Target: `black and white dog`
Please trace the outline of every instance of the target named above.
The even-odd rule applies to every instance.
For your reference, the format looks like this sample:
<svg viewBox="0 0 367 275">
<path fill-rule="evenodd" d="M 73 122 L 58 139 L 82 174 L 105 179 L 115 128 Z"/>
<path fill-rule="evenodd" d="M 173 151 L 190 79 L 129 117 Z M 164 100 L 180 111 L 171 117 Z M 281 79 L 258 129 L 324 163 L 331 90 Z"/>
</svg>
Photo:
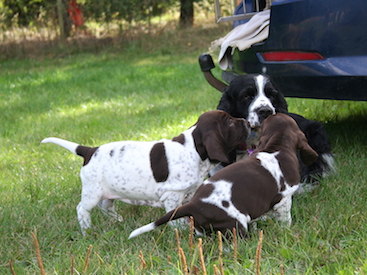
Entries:
<svg viewBox="0 0 367 275">
<path fill-rule="evenodd" d="M 305 183 L 317 183 L 321 177 L 325 176 L 334 170 L 333 166 L 334 160 L 333 156 L 331 152 L 331 147 L 327 133 L 320 122 L 309 120 L 299 115 L 288 112 L 288 105 L 282 93 L 276 89 L 274 85 L 268 76 L 261 74 L 249 74 L 236 77 L 224 91 L 217 109 L 225 111 L 235 117 L 244 118 L 248 120 L 252 128 L 259 126 L 265 118 L 276 113 L 285 113 L 294 119 L 297 123 L 299 127 L 305 135 L 311 147 L 317 152 L 319 156 L 318 160 L 311 165 L 307 167 L 300 161 L 301 173 L 301 181 Z"/>
</svg>

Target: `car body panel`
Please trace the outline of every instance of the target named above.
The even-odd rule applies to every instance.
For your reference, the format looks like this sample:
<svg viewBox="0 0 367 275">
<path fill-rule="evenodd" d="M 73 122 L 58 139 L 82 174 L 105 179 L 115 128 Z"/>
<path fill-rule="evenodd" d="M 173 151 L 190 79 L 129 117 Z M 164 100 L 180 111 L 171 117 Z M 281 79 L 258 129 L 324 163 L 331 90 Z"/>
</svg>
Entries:
<svg viewBox="0 0 367 275">
<path fill-rule="evenodd" d="M 350 1 L 340 0 L 275 0 L 272 5 L 271 10 L 269 37 L 263 42 L 253 45 L 250 49 L 243 51 L 235 50 L 233 56 L 234 69 L 224 72 L 223 79 L 229 82 L 236 74 L 251 73 L 265 73 L 272 77 L 286 97 L 296 97 L 351 100 L 367 100 L 367 0 L 361 0 Z M 267 61 L 263 58 L 262 53 L 272 51 L 290 51 L 313 52 L 321 54 L 325 59 L 319 60 L 303 60 Z"/>
</svg>

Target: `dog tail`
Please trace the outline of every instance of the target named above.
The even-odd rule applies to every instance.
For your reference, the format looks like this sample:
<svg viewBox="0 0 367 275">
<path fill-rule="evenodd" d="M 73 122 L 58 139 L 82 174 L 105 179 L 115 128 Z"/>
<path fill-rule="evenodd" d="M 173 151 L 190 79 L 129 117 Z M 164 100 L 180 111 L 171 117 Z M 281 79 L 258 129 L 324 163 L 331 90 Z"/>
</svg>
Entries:
<svg viewBox="0 0 367 275">
<path fill-rule="evenodd" d="M 53 143 L 65 148 L 74 154 L 83 157 L 84 161 L 83 165 L 87 165 L 92 157 L 99 147 L 93 147 L 95 148 L 83 146 L 76 143 L 65 140 L 58 138 L 53 137 L 49 137 L 42 140 L 41 143 Z"/>
<path fill-rule="evenodd" d="M 159 219 L 154 222 L 150 223 L 132 231 L 130 235 L 129 234 L 129 239 L 130 239 L 142 234 L 153 230 L 159 226 L 165 224 L 170 221 L 187 216 L 190 216 L 189 210 L 190 206 L 190 204 L 188 203 L 184 205 L 168 212 L 163 216 Z"/>
<path fill-rule="evenodd" d="M 53 137 L 49 137 L 42 140 L 41 143 L 53 143 L 65 148 L 66 149 L 73 153 L 73 154 L 78 155 L 77 150 L 77 149 L 80 145 L 76 143 L 65 140 L 58 138 Z"/>
</svg>

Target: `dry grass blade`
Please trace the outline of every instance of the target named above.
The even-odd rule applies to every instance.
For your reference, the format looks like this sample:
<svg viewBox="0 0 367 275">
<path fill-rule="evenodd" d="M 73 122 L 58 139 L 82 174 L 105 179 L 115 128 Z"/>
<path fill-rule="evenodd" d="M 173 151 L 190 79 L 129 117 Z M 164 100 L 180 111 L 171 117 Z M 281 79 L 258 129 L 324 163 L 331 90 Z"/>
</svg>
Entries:
<svg viewBox="0 0 367 275">
<path fill-rule="evenodd" d="M 86 272 L 87 269 L 89 265 L 89 261 L 91 252 L 93 247 L 91 244 L 88 249 L 85 262 L 83 270 L 83 273 Z"/>
<path fill-rule="evenodd" d="M 175 233 L 177 249 L 184 271 L 184 274 L 188 274 L 188 271 L 186 257 L 182 248 L 181 247 L 179 232 L 177 228 L 174 229 Z"/>
<path fill-rule="evenodd" d="M 280 266 L 280 275 L 284 275 L 284 266 L 282 263 Z"/>
<path fill-rule="evenodd" d="M 218 256 L 219 264 L 219 270 L 221 275 L 224 275 L 224 269 L 222 256 L 223 252 L 223 242 L 222 235 L 220 231 L 218 231 L 218 235 L 219 249 L 219 258 Z"/>
<path fill-rule="evenodd" d="M 236 228 L 233 228 L 233 254 L 235 264 L 237 261 L 237 254 L 238 248 L 237 237 L 237 233 Z"/>
<path fill-rule="evenodd" d="M 193 246 L 193 242 L 194 226 L 194 219 L 191 215 L 190 217 L 190 225 L 189 240 L 190 254 L 192 251 Z"/>
<path fill-rule="evenodd" d="M 220 275 L 218 268 L 215 264 L 213 265 L 214 271 L 214 275 Z"/>
<path fill-rule="evenodd" d="M 139 254 L 140 266 L 140 270 L 145 269 L 147 265 L 142 252 L 141 250 Z"/>
<path fill-rule="evenodd" d="M 256 253 L 256 275 L 260 275 L 261 259 L 262 244 L 263 238 L 263 231 L 261 230 L 259 234 L 259 239 L 257 248 Z"/>
<path fill-rule="evenodd" d="M 186 257 L 182 248 L 180 246 L 179 251 L 179 253 L 181 260 L 184 271 L 184 274 L 187 275 L 189 274 L 187 264 Z"/>
<path fill-rule="evenodd" d="M 16 275 L 16 274 L 13 267 L 12 260 L 9 260 L 9 267 L 12 275 Z"/>
<path fill-rule="evenodd" d="M 180 241 L 179 232 L 177 228 L 174 228 L 176 240 L 177 248 L 178 253 L 181 247 Z"/>
<path fill-rule="evenodd" d="M 200 261 L 202 269 L 202 274 L 206 275 L 207 274 L 205 264 L 203 255 L 202 242 L 202 238 L 199 238 L 198 241 L 198 245 L 199 253 Z"/>
<path fill-rule="evenodd" d="M 74 255 L 71 255 L 71 259 L 72 263 L 71 266 L 71 270 L 70 274 L 73 275 L 74 273 L 75 264 L 75 260 L 73 256 Z"/>
<path fill-rule="evenodd" d="M 46 274 L 44 268 L 42 261 L 39 245 L 39 243 L 37 239 L 37 237 L 35 233 L 31 232 L 31 234 L 33 238 L 36 252 L 38 264 L 40 269 L 40 274 L 42 275 Z"/>
</svg>

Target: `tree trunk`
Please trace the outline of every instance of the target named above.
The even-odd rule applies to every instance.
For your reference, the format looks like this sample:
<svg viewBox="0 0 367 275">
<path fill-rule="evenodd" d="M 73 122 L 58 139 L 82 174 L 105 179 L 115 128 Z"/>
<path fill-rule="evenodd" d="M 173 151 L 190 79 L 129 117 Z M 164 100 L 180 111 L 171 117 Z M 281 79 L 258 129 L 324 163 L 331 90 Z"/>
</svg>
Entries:
<svg viewBox="0 0 367 275">
<path fill-rule="evenodd" d="M 194 18 L 194 6 L 193 1 L 195 0 L 180 0 L 181 7 L 180 10 L 180 14 L 179 27 L 182 28 L 192 27 L 193 26 Z"/>
<path fill-rule="evenodd" d="M 63 13 L 64 8 L 63 5 L 62 0 L 57 0 L 57 6 L 58 20 L 60 33 L 60 37 L 63 41 L 66 37 L 64 27 L 64 23 L 63 18 L 64 20 Z"/>
<path fill-rule="evenodd" d="M 60 36 L 61 40 L 65 40 L 66 38 L 70 36 L 72 26 L 69 14 L 67 8 L 67 1 L 63 0 L 57 0 L 57 6 L 58 20 L 60 32 Z"/>
</svg>

